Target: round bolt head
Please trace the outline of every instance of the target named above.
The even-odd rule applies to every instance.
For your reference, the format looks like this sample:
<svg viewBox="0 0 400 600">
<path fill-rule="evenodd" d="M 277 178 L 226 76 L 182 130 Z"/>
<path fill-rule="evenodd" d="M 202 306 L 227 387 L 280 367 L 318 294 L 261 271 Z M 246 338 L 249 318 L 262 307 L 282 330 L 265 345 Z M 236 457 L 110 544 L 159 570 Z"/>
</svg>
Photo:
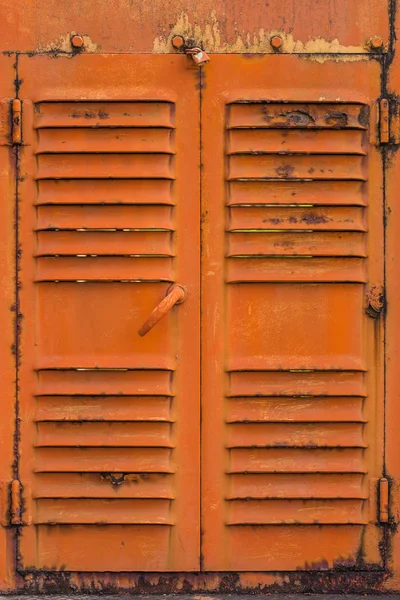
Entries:
<svg viewBox="0 0 400 600">
<path fill-rule="evenodd" d="M 172 44 L 175 49 L 182 49 L 185 44 L 185 41 L 183 36 L 181 35 L 174 35 L 172 38 Z"/>
<path fill-rule="evenodd" d="M 272 47 L 276 50 L 280 49 L 281 48 L 283 44 L 283 40 L 280 36 L 276 35 L 270 39 L 270 43 Z"/>
<path fill-rule="evenodd" d="M 378 36 L 375 36 L 370 39 L 370 47 L 373 49 L 381 49 L 383 46 L 383 42 L 382 38 Z"/>
<path fill-rule="evenodd" d="M 84 41 L 82 36 L 78 35 L 73 35 L 71 38 L 71 45 L 75 48 L 82 48 L 84 44 Z"/>
</svg>

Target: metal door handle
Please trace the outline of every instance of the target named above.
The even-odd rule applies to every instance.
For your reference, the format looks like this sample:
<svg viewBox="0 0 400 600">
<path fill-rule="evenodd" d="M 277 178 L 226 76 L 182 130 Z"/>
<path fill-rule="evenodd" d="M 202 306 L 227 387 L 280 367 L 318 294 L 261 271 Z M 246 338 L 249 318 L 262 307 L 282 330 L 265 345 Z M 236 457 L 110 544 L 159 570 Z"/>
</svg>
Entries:
<svg viewBox="0 0 400 600">
<path fill-rule="evenodd" d="M 178 284 L 174 284 L 169 289 L 165 298 L 158 304 L 137 332 L 142 337 L 148 333 L 167 313 L 173 306 L 184 302 L 187 296 L 187 292 L 185 288 Z"/>
</svg>

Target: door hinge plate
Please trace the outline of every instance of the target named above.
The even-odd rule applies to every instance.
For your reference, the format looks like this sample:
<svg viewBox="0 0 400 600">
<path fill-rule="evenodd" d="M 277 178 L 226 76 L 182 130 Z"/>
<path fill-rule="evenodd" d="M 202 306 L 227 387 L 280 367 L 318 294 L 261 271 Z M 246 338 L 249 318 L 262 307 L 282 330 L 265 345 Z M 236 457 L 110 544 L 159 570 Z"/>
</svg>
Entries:
<svg viewBox="0 0 400 600">
<path fill-rule="evenodd" d="M 389 482 L 387 478 L 381 478 L 379 481 L 379 523 L 388 523 L 389 519 Z"/>
<path fill-rule="evenodd" d="M 22 140 L 22 102 L 18 99 L 14 99 L 12 102 L 12 144 L 21 144 Z"/>
<path fill-rule="evenodd" d="M 18 479 L 14 479 L 11 483 L 10 488 L 10 525 L 22 525 L 22 487 L 21 483 Z"/>
<path fill-rule="evenodd" d="M 379 135 L 380 143 L 383 144 L 389 143 L 390 139 L 389 122 L 389 100 L 385 98 L 380 100 L 379 111 Z"/>
</svg>

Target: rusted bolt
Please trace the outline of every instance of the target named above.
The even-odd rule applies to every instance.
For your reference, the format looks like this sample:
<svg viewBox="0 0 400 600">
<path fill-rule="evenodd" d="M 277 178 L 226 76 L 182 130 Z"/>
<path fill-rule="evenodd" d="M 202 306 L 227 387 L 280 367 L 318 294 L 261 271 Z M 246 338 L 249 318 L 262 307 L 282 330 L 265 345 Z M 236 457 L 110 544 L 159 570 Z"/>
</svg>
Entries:
<svg viewBox="0 0 400 600">
<path fill-rule="evenodd" d="M 172 37 L 172 46 L 176 49 L 178 50 L 183 48 L 185 45 L 185 40 L 183 36 L 177 34 Z"/>
<path fill-rule="evenodd" d="M 383 47 L 383 40 L 382 38 L 378 36 L 375 36 L 371 38 L 369 44 L 371 49 L 382 49 Z"/>
<path fill-rule="evenodd" d="M 274 50 L 280 50 L 283 44 L 283 40 L 281 36 L 275 35 L 270 39 L 270 43 Z"/>
<path fill-rule="evenodd" d="M 78 49 L 83 47 L 84 43 L 83 37 L 80 35 L 75 35 L 71 36 L 71 46 Z"/>
</svg>

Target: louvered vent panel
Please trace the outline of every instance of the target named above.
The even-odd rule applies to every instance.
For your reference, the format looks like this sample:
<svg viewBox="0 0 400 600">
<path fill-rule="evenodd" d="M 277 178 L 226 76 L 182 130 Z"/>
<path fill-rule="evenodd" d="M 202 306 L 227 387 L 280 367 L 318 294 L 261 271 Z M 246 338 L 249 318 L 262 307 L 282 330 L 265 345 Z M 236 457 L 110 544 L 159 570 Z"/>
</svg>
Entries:
<svg viewBox="0 0 400 600">
<path fill-rule="evenodd" d="M 367 147 L 366 128 L 368 108 L 359 104 L 293 104 L 248 102 L 230 104 L 227 109 L 227 242 L 226 262 L 228 331 L 227 336 L 228 359 L 227 430 L 225 444 L 229 456 L 226 525 L 231 526 L 272 525 L 359 525 L 368 523 L 365 452 L 367 448 L 364 411 L 368 375 L 363 347 L 364 283 L 367 279 Z M 341 317 L 341 329 L 349 335 L 335 336 L 338 313 Z"/>
<path fill-rule="evenodd" d="M 39 342 L 36 399 L 37 405 L 33 496 L 36 500 L 35 524 L 93 524 L 170 526 L 175 524 L 171 504 L 174 499 L 174 361 L 171 354 L 171 343 L 165 342 L 164 352 L 154 353 L 151 347 L 140 359 L 131 353 L 136 344 L 133 330 L 127 347 L 120 330 L 120 316 L 125 313 L 124 325 L 129 328 L 130 318 L 142 305 L 143 316 L 156 304 L 174 278 L 174 161 L 174 104 L 167 102 L 47 102 L 36 105 L 35 115 L 37 172 L 35 278 L 42 326 Z M 60 335 L 71 326 L 70 337 Z"/>
</svg>

